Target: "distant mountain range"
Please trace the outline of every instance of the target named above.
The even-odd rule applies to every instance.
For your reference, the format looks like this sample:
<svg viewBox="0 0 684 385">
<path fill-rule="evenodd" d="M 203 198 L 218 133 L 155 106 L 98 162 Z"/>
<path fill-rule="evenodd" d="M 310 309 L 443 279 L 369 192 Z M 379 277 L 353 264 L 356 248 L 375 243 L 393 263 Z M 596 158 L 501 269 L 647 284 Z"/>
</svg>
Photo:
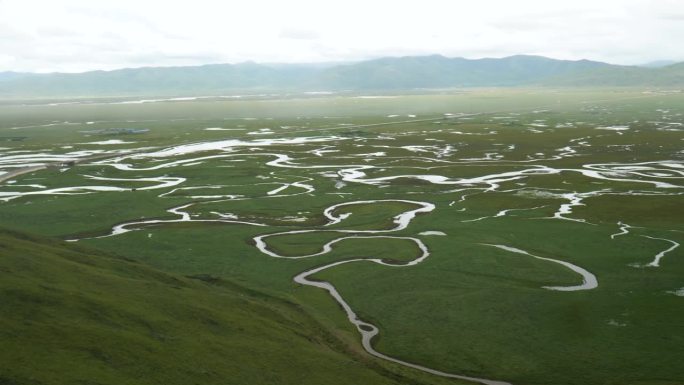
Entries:
<svg viewBox="0 0 684 385">
<path fill-rule="evenodd" d="M 519 55 L 496 59 L 479 59 L 449 58 L 438 55 L 431 56 L 391 57 L 352 63 L 323 65 L 317 64 L 259 64 L 251 62 L 236 64 L 218 64 L 182 67 L 152 67 L 88 72 L 73 74 L 61 73 L 41 74 L 6 72 L 0 73 L 0 97 L 26 97 L 35 98 L 67 96 L 186 95 L 206 95 L 261 90 L 318 91 L 385 91 L 430 88 L 475 87 L 558 86 L 582 87 L 587 86 L 633 86 L 678 87 L 684 86 L 684 64 L 656 63 L 650 66 L 622 66 L 587 60 L 571 61 L 535 56 Z"/>
<path fill-rule="evenodd" d="M 657 68 L 663 67 L 675 64 L 677 64 L 677 61 L 667 60 L 656 60 L 658 61 L 653 61 L 639 65 L 640 67 Z"/>
</svg>

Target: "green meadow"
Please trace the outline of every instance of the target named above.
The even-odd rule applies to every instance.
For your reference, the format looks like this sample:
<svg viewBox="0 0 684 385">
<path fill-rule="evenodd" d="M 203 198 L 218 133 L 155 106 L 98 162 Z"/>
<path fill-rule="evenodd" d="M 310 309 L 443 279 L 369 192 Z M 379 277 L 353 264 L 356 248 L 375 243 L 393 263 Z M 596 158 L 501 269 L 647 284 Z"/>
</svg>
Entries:
<svg viewBox="0 0 684 385">
<path fill-rule="evenodd" d="M 520 385 L 679 385 L 684 383 L 684 235 L 684 93 L 641 89 L 481 89 L 404 95 L 280 96 L 269 99 L 209 99 L 121 104 L 121 100 L 94 99 L 66 105 L 48 101 L 0 103 L 0 171 L 9 172 L 43 164 L 49 167 L 3 179 L 0 186 L 0 257 L 2 323 L 0 384 L 190 384 L 466 384 L 475 382 L 440 376 L 402 365 L 409 363 L 451 374 Z M 320 288 L 293 281 L 302 272 L 328 265 L 309 279 L 331 284 L 360 319 L 380 329 L 371 342 L 374 350 L 402 362 L 382 360 L 363 349 L 360 334 L 336 299 Z"/>
</svg>

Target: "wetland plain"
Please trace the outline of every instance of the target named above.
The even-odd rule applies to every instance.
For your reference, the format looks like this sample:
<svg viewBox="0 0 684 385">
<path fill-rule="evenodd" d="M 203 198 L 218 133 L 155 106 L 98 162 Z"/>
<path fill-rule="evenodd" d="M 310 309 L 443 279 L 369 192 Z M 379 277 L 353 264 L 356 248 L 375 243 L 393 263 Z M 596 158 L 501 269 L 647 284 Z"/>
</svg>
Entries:
<svg viewBox="0 0 684 385">
<path fill-rule="evenodd" d="M 3 102 L 0 106 L 0 137 L 25 139 L 0 142 L 0 223 L 12 230 L 60 239 L 71 245 L 118 255 L 173 275 L 213 277 L 297 305 L 340 343 L 386 371 L 403 373 L 419 383 L 676 385 L 684 382 L 684 295 L 684 126 L 684 93 L 640 89 L 477 89 L 390 95 L 354 94 L 278 95 L 234 98 L 184 97 L 146 99 Z"/>
</svg>

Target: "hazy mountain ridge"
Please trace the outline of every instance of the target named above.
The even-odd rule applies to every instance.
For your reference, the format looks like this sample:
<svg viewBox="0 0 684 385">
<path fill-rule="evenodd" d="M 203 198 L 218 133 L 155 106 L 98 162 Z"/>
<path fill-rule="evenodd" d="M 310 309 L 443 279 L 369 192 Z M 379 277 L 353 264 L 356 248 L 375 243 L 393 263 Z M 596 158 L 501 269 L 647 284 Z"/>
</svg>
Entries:
<svg viewBox="0 0 684 385">
<path fill-rule="evenodd" d="M 356 89 L 390 89 L 491 86 L 515 86 L 535 84 L 548 77 L 608 66 L 608 64 L 583 60 L 579 61 L 565 61 L 536 56 L 519 55 L 498 59 L 481 59 L 447 58 L 443 56 L 435 55 L 433 56 L 390 58 L 384 58 L 331 69 L 322 74 L 326 85 Z"/>
<path fill-rule="evenodd" d="M 0 82 L 10 80 L 16 79 L 23 76 L 27 75 L 31 75 L 29 74 L 7 71 L 5 72 L 0 72 Z"/>
<path fill-rule="evenodd" d="M 643 86 L 666 87 L 680 86 L 684 85 L 684 63 L 679 63 L 658 68 L 653 68 L 634 67 L 630 66 L 599 68 L 575 74 L 572 76 L 559 76 L 547 80 L 545 84 L 564 86 L 583 86 L 587 85 L 606 86 Z"/>
<path fill-rule="evenodd" d="M 640 64 L 639 67 L 654 68 L 660 68 L 679 63 L 677 61 L 669 60 L 656 60 L 646 63 Z"/>
<path fill-rule="evenodd" d="M 553 59 L 539 56 L 518 55 L 497 59 L 477 59 L 449 58 L 438 55 L 426 56 L 390 57 L 348 64 L 259 64 L 251 62 L 236 64 L 216 64 L 182 67 L 150 67 L 68 74 L 64 73 L 36 74 L 9 72 L 0 72 L 0 97 L 26 97 L 98 95 L 159 94 L 214 94 L 244 90 L 388 90 L 426 88 L 516 86 L 656 86 L 663 87 L 684 85 L 684 63 L 655 68 L 613 65 L 589 60 L 570 61 Z"/>
</svg>

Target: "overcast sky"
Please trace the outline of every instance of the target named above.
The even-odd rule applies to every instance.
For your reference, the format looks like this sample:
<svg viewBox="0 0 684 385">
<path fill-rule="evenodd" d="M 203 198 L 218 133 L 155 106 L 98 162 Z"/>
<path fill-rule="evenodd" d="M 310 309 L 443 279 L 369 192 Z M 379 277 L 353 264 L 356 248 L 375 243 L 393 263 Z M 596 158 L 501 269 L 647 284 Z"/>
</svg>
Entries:
<svg viewBox="0 0 684 385">
<path fill-rule="evenodd" d="M 451 57 L 501 57 L 516 54 L 534 54 L 563 59 L 591 59 L 620 64 L 637 64 L 661 59 L 684 60 L 684 0 L 381 0 L 219 0 L 166 1 L 136 0 L 0 0 L 0 70 L 45 72 L 56 71 L 72 72 L 129 67 L 185 65 L 247 61 L 266 62 L 302 62 L 351 61 L 388 56 L 439 54 Z"/>
</svg>

